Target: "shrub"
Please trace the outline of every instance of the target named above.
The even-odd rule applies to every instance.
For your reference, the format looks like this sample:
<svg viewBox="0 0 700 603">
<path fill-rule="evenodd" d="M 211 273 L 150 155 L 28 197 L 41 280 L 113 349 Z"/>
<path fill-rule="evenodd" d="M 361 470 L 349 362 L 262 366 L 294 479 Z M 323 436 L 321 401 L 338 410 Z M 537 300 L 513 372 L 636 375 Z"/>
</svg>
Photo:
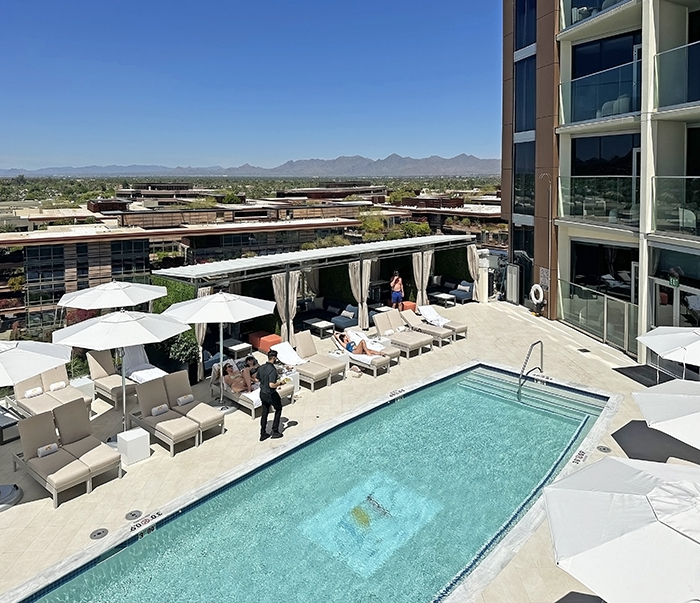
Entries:
<svg viewBox="0 0 700 603">
<path fill-rule="evenodd" d="M 199 362 L 200 355 L 194 329 L 190 329 L 166 341 L 168 348 L 169 358 L 188 365 Z"/>
</svg>

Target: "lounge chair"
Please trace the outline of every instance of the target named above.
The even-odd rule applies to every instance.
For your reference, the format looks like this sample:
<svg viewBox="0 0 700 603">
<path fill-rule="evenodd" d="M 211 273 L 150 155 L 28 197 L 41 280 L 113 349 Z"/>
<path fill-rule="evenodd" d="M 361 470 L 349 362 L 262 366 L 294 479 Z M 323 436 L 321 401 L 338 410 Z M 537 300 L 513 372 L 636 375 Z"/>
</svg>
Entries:
<svg viewBox="0 0 700 603">
<path fill-rule="evenodd" d="M 278 360 L 283 364 L 293 366 L 298 373 L 301 381 L 308 384 L 311 391 L 315 391 L 315 383 L 325 380 L 327 385 L 331 385 L 331 369 L 327 366 L 302 358 L 291 346 L 287 341 L 274 345 L 270 348 L 278 352 Z"/>
<path fill-rule="evenodd" d="M 92 401 L 90 397 L 86 397 L 80 390 L 70 385 L 65 364 L 18 383 L 14 387 L 14 406 L 23 416 L 32 416 L 53 410 L 60 405 L 76 400 L 81 400 L 88 408 Z"/>
<path fill-rule="evenodd" d="M 141 383 L 162 377 L 168 374 L 161 369 L 151 364 L 146 353 L 144 345 L 137 345 L 135 346 L 129 346 L 124 348 L 124 355 L 123 359 L 126 377 L 136 383 Z"/>
<path fill-rule="evenodd" d="M 61 447 L 87 466 L 89 470 L 89 476 L 87 488 L 88 493 L 92 491 L 92 480 L 96 476 L 116 468 L 121 479 L 123 473 L 120 453 L 108 446 L 92 435 L 92 428 L 89 417 L 89 412 L 80 399 L 58 406 L 54 411 L 54 420 L 60 436 Z"/>
<path fill-rule="evenodd" d="M 196 422 L 199 427 L 199 441 L 203 442 L 203 433 L 217 426 L 221 427 L 221 433 L 224 433 L 224 416 L 222 412 L 202 402 L 195 399 L 191 388 L 187 371 L 183 370 L 171 374 L 167 374 L 163 379 L 170 407 L 174 411 Z M 190 398 L 190 401 L 185 401 Z"/>
<path fill-rule="evenodd" d="M 374 318 L 376 328 L 379 335 L 383 337 L 388 337 L 392 344 L 398 348 L 409 358 L 411 353 L 415 351 L 420 355 L 425 347 L 432 349 L 433 341 L 432 336 L 409 330 L 404 324 L 399 313 L 395 308 L 387 312 L 378 313 Z"/>
<path fill-rule="evenodd" d="M 420 306 L 419 309 L 421 315 L 428 323 L 449 329 L 454 332 L 454 339 L 457 339 L 459 335 L 463 335 L 466 340 L 467 337 L 468 329 L 467 325 L 449 320 L 440 315 L 434 307 L 430 305 Z"/>
<path fill-rule="evenodd" d="M 170 409 L 166 410 L 161 414 L 154 416 L 152 412 L 154 408 L 164 405 L 169 407 L 168 398 L 163 379 L 158 379 L 135 385 L 140 410 L 130 413 L 130 419 L 137 424 L 168 445 L 170 449 L 170 457 L 174 456 L 174 445 L 194 437 L 195 445 L 199 445 L 199 424 L 185 416 Z"/>
<path fill-rule="evenodd" d="M 348 355 L 350 364 L 372 371 L 374 377 L 376 378 L 378 370 L 384 368 L 388 374 L 390 369 L 391 359 L 388 355 L 379 355 L 357 354 L 349 352 L 341 344 L 336 337 L 333 337 L 333 341 L 340 352 Z M 350 329 L 346 333 L 350 338 Z M 353 341 L 352 337 L 350 340 Z"/>
<path fill-rule="evenodd" d="M 101 351 L 91 351 L 86 353 L 90 375 L 95 387 L 95 394 L 101 396 L 115 405 L 118 406 L 122 404 L 122 376 L 116 371 L 111 353 L 108 349 Z M 126 395 L 130 396 L 134 394 L 136 384 L 131 380 L 126 378 Z"/>
<path fill-rule="evenodd" d="M 412 310 L 404 310 L 399 313 L 404 321 L 412 330 L 427 334 L 433 336 L 433 341 L 441 347 L 446 342 L 452 341 L 454 336 L 453 331 L 446 328 L 441 327 L 426 323 Z"/>
<path fill-rule="evenodd" d="M 251 392 L 234 392 L 228 385 L 224 384 L 223 391 L 223 395 L 224 399 L 250 411 L 251 417 L 253 420 L 261 415 L 257 411 L 262 405 L 260 399 L 260 390 L 256 389 Z M 210 378 L 210 391 L 213 397 L 219 397 L 221 393 L 219 389 L 220 385 L 220 365 L 218 364 L 212 366 L 212 372 Z M 283 402 L 283 405 L 291 403 L 294 393 L 294 384 L 290 382 L 277 388 L 278 393 Z"/>
<path fill-rule="evenodd" d="M 86 395 L 80 390 L 70 384 L 67 372 L 66 365 L 61 365 L 50 370 L 41 373 L 41 378 L 44 385 L 44 391 L 64 404 L 80 399 L 89 408 L 92 402 L 92 398 Z"/>
<path fill-rule="evenodd" d="M 400 363 L 401 353 L 400 349 L 390 344 L 388 339 L 385 339 L 385 342 L 381 342 L 375 337 L 371 337 L 361 330 L 353 328 L 346 330 L 345 334 L 348 335 L 353 343 L 359 344 L 359 340 L 363 340 L 368 348 L 376 351 L 380 351 L 389 356 L 390 360 L 398 365 Z"/>
<path fill-rule="evenodd" d="M 21 465 L 29 474 L 33 478 L 52 494 L 54 508 L 58 507 L 58 494 L 81 483 L 85 483 L 89 489 L 90 478 L 88 466 L 58 445 L 58 439 L 52 413 L 46 412 L 22 420 L 18 423 L 18 427 L 23 451 L 13 455 L 13 470 L 17 471 L 17 466 Z M 38 450 L 54 444 L 57 451 L 39 458 Z"/>
<path fill-rule="evenodd" d="M 340 374 L 344 380 L 346 377 L 347 363 L 343 360 L 337 358 L 326 354 L 319 354 L 313 341 L 310 331 L 302 331 L 295 334 L 296 346 L 296 351 L 300 357 L 310 362 L 324 366 L 330 370 L 330 376 Z"/>
</svg>

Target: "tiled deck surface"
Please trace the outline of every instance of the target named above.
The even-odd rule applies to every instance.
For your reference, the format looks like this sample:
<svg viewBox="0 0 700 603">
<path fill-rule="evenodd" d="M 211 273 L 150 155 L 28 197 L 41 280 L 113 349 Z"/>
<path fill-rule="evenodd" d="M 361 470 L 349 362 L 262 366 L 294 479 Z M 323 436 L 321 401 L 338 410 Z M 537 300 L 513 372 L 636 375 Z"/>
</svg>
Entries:
<svg viewBox="0 0 700 603">
<path fill-rule="evenodd" d="M 532 316 L 527 310 L 502 303 L 472 304 L 439 310 L 446 316 L 469 325 L 469 337 L 408 360 L 404 360 L 387 375 L 354 377 L 312 393 L 303 386 L 297 403 L 285 407 L 283 416 L 297 425 L 287 427 L 284 439 L 258 442 L 258 422 L 240 410 L 227 415 L 225 435 L 211 435 L 198 449 L 187 443 L 179 446 L 173 459 L 160 443 L 151 443 L 152 458 L 126 468 L 123 480 L 109 474 L 96 481 L 95 491 L 87 496 L 79 489 L 62 494 L 59 509 L 53 509 L 50 495 L 23 472 L 12 473 L 11 453 L 20 450 L 19 441 L 0 447 L 0 483 L 18 483 L 26 493 L 21 503 L 0 515 L 0 594 L 19 585 L 55 563 L 93 544 L 88 535 L 95 529 L 106 527 L 112 532 L 129 525 L 124 515 L 131 510 L 154 511 L 178 496 L 344 412 L 348 411 L 393 390 L 443 370 L 475 359 L 519 368 L 530 344 L 540 338 L 544 343 L 544 372 L 555 378 L 625 395 L 619 410 L 601 443 L 613 449 L 612 454 L 626 455 L 612 435 L 633 420 L 634 432 L 627 435 L 632 448 L 644 447 L 644 439 L 653 435 L 637 422 L 642 418 L 629 393 L 644 387 L 612 369 L 635 364 L 631 359 L 559 323 Z M 598 603 L 588 590 L 555 566 L 548 527 L 545 521 L 484 591 L 469 599 L 478 603 Z M 100 414 L 93 421 L 96 433 L 104 438 L 117 431 L 121 416 L 99 401 L 93 406 Z M 332 342 L 313 338 L 319 350 L 330 350 Z M 208 399 L 208 384 L 198 385 L 201 399 Z M 597 452 L 584 462 L 589 463 L 603 454 Z M 10 600 L 6 594 L 0 600 Z"/>
</svg>

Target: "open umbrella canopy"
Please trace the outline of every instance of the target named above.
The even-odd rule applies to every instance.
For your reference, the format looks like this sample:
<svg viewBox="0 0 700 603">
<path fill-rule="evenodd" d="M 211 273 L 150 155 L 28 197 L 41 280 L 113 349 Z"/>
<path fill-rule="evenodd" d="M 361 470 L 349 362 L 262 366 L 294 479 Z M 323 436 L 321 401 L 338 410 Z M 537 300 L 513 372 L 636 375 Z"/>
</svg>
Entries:
<svg viewBox="0 0 700 603">
<path fill-rule="evenodd" d="M 664 359 L 685 364 L 700 365 L 700 329 L 689 327 L 658 327 L 645 334 L 638 336 L 637 340 Z"/>
<path fill-rule="evenodd" d="M 154 314 L 123 310 L 105 315 L 96 317 L 56 331 L 52 335 L 53 342 L 71 346 L 95 350 L 103 350 L 159 342 L 182 333 L 190 328 L 185 324 L 174 318 L 160 314 Z"/>
<path fill-rule="evenodd" d="M 557 564 L 609 603 L 684 603 L 697 600 L 700 589 L 700 468 L 609 457 L 593 464 L 546 487 L 544 493 Z"/>
<path fill-rule="evenodd" d="M 64 294 L 58 303 L 59 306 L 89 310 L 129 307 L 141 304 L 167 295 L 167 289 L 162 286 L 117 281 L 113 281 L 90 288 Z"/>
<path fill-rule="evenodd" d="M 272 313 L 275 307 L 275 302 L 221 292 L 173 304 L 162 314 L 172 317 L 187 323 L 236 323 Z"/>
<path fill-rule="evenodd" d="M 656 429 L 665 433 L 696 448 L 700 449 L 700 381 L 672 380 L 651 387 L 641 392 L 631 393 L 642 412 L 649 427 Z"/>
<path fill-rule="evenodd" d="M 33 341 L 2 341 L 0 345 L 0 386 L 9 386 L 69 362 L 71 357 L 71 348 L 67 346 Z"/>
</svg>

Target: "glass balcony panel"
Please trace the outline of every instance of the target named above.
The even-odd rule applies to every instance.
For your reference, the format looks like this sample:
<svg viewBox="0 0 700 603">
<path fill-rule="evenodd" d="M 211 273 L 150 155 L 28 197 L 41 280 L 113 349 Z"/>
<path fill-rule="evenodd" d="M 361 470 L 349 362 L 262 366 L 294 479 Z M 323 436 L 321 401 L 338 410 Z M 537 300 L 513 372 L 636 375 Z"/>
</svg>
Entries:
<svg viewBox="0 0 700 603">
<path fill-rule="evenodd" d="M 624 350 L 626 342 L 625 339 L 625 315 L 627 303 L 617 300 L 611 297 L 606 297 L 606 342 L 614 346 Z"/>
<path fill-rule="evenodd" d="M 641 79 L 641 61 L 636 61 L 560 84 L 564 111 L 564 124 L 603 118 L 640 111 L 640 104 L 639 83 Z"/>
<path fill-rule="evenodd" d="M 563 217 L 574 217 L 589 221 L 619 224 L 636 228 L 639 227 L 638 178 L 630 176 L 573 176 L 560 178 L 561 189 L 559 215 Z"/>
<path fill-rule="evenodd" d="M 700 177 L 656 177 L 654 185 L 655 229 L 659 231 L 682 233 L 691 235 L 700 236 L 700 230 L 698 226 L 698 216 L 700 216 Z"/>
<path fill-rule="evenodd" d="M 638 306 L 634 304 L 627 304 L 628 320 L 627 346 L 626 351 L 636 356 L 637 352 L 637 344 L 636 337 L 639 335 L 638 330 Z"/>
<path fill-rule="evenodd" d="M 659 108 L 667 107 L 700 101 L 700 41 L 695 43 L 661 53 L 656 56 L 657 88 L 657 104 Z"/>
<path fill-rule="evenodd" d="M 587 19 L 620 3 L 626 0 L 564 0 L 562 3 L 562 9 L 564 13 L 565 23 L 566 27 Z"/>
</svg>

